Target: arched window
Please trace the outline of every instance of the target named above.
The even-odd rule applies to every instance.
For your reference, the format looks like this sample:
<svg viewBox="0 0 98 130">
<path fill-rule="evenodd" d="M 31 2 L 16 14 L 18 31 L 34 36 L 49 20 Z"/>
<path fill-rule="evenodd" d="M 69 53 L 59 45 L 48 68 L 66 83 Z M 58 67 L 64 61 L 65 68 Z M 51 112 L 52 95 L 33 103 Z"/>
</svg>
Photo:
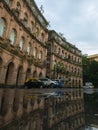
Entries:
<svg viewBox="0 0 98 130">
<path fill-rule="evenodd" d="M 42 58 L 42 51 L 40 51 L 39 56 L 40 61 Z"/>
<path fill-rule="evenodd" d="M 61 55 L 63 59 L 64 57 L 64 50 L 62 50 L 62 54 Z"/>
<path fill-rule="evenodd" d="M 21 51 L 22 49 L 23 51 L 24 41 L 24 37 L 21 37 L 19 45 Z"/>
<path fill-rule="evenodd" d="M 31 27 L 31 32 L 32 32 L 34 28 L 34 24 L 32 20 L 31 25 L 30 29 Z"/>
<path fill-rule="evenodd" d="M 28 18 L 27 12 L 26 14 L 25 12 L 24 17 L 23 23 L 26 27 L 27 26 Z"/>
<path fill-rule="evenodd" d="M 18 2 L 17 1 L 16 7 L 19 12 L 21 9 L 20 3 Z"/>
<path fill-rule="evenodd" d="M 10 36 L 10 40 L 12 45 L 15 43 L 16 37 L 16 30 L 14 29 L 12 29 Z"/>
<path fill-rule="evenodd" d="M 35 47 L 33 52 L 33 56 L 36 57 L 37 55 L 37 48 Z"/>
<path fill-rule="evenodd" d="M 31 44 L 29 43 L 27 47 L 27 54 L 30 55 L 31 48 Z"/>
<path fill-rule="evenodd" d="M 27 22 L 28 20 L 28 16 L 26 12 L 24 15 L 24 18 Z"/>
<path fill-rule="evenodd" d="M 58 49 L 58 54 L 60 54 L 60 50 L 61 51 L 59 47 Z"/>
<path fill-rule="evenodd" d="M 41 38 L 41 41 L 44 42 L 44 36 L 45 38 L 44 33 L 42 33 L 41 36 L 42 40 Z"/>
<path fill-rule="evenodd" d="M 37 26 L 36 31 L 36 35 L 38 38 L 39 34 L 39 28 Z"/>
<path fill-rule="evenodd" d="M 4 34 L 6 29 L 6 23 L 5 19 L 1 18 L 0 21 L 0 35 L 1 37 L 5 35 Z"/>
<path fill-rule="evenodd" d="M 16 7 L 16 11 L 18 17 L 21 11 L 21 6 L 19 2 L 17 2 Z"/>
</svg>

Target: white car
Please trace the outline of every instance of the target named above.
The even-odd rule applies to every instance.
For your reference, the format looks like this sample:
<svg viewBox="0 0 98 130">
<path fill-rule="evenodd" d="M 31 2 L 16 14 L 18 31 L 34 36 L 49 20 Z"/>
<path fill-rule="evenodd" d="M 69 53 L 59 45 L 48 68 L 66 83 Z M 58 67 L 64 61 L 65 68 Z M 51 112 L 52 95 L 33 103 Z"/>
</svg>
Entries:
<svg viewBox="0 0 98 130">
<path fill-rule="evenodd" d="M 94 88 L 94 86 L 92 82 L 86 82 L 84 86 L 82 87 L 86 89 L 89 88 Z"/>
<path fill-rule="evenodd" d="M 40 78 L 39 80 L 43 82 L 46 87 L 54 87 L 58 84 L 56 82 L 51 80 L 52 79 L 46 78 Z"/>
</svg>

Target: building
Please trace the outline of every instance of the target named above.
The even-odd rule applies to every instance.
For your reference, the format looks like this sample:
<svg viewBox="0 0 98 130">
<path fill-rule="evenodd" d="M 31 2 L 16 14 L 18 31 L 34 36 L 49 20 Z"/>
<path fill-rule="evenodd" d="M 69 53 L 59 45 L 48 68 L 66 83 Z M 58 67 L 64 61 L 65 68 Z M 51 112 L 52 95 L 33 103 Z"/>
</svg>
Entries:
<svg viewBox="0 0 98 130">
<path fill-rule="evenodd" d="M 22 0 L 21 2 L 18 0 L 14 1 L 10 0 L 2 0 L 0 3 L 0 12 L 2 12 L 0 16 L 0 53 L 1 57 L 0 58 L 0 73 L 1 71 L 0 84 L 3 85 L 8 85 L 12 86 L 15 85 L 19 86 L 24 84 L 25 79 L 31 77 L 46 77 L 47 75 L 52 78 L 56 78 L 60 77 L 66 81 L 67 86 L 82 86 L 82 76 L 81 55 L 81 51 L 73 45 L 67 42 L 65 38 L 61 36 L 54 31 L 50 31 L 47 29 L 48 23 L 47 21 L 41 13 L 41 12 L 37 7 L 34 1 L 35 0 Z"/>
<path fill-rule="evenodd" d="M 93 60 L 98 61 L 98 54 L 93 54 L 95 55 L 90 55 L 87 57 L 89 60 Z"/>
<path fill-rule="evenodd" d="M 47 50 L 47 75 L 52 78 L 56 79 L 59 78 L 64 79 L 65 83 L 65 86 L 70 87 L 77 87 L 82 86 L 82 64 L 81 55 L 81 51 L 73 45 L 66 41 L 66 39 L 62 36 L 59 35 L 61 34 L 57 34 L 54 30 L 50 31 L 49 32 L 48 48 Z"/>
<path fill-rule="evenodd" d="M 36 4 L 33 0 L 1 0 L 0 3 L 0 130 L 33 130 L 66 130 L 78 130 L 83 127 L 85 123 L 84 116 L 83 96 L 83 92 L 81 88 L 82 86 L 82 76 L 81 55 L 81 51 L 73 45 L 66 41 L 66 39 L 52 30 L 51 31 L 47 29 L 48 23 L 47 21 L 41 13 Z M 58 89 L 24 89 L 22 88 L 20 89 L 17 87 L 23 85 L 26 78 L 31 77 L 45 77 L 48 76 L 51 78 L 60 78 L 65 81 L 65 86 L 70 87 L 77 87 L 77 89 L 73 89 L 71 88 L 67 89 L 63 88 L 60 91 L 64 94 L 55 96 L 54 95 L 50 96 L 42 96 L 46 93 L 50 93 L 54 91 L 57 95 Z M 9 88 L 14 86 L 16 88 Z M 6 86 L 6 89 L 2 87 Z"/>
<path fill-rule="evenodd" d="M 30 0 L 20 0 L 22 1 L 16 0 L 15 1 L 9 0 L 2 0 L 0 3 L 0 12 L 2 12 L 0 15 L 0 69 L 1 75 L 0 80 L 0 84 L 13 85 L 23 85 L 26 78 L 29 77 L 42 77 L 46 76 L 46 67 L 45 63 L 46 59 L 47 51 L 46 45 L 47 46 L 48 35 L 48 31 L 46 27 L 48 23 L 38 9 L 34 1 Z"/>
</svg>

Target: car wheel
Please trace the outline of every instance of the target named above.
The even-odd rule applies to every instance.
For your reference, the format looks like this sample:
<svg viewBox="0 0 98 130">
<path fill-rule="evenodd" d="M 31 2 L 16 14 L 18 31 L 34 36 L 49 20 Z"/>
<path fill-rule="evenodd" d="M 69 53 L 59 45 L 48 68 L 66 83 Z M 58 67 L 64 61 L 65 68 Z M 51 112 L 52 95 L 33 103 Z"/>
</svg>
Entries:
<svg viewBox="0 0 98 130">
<path fill-rule="evenodd" d="M 54 88 L 54 84 L 53 83 L 49 85 L 51 86 L 49 87 Z"/>
</svg>

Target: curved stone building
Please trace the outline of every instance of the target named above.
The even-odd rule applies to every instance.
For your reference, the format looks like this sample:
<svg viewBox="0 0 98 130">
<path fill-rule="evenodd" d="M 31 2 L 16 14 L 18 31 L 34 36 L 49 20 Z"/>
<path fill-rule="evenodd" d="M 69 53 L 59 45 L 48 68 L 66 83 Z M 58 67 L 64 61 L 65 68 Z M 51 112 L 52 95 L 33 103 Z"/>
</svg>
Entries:
<svg viewBox="0 0 98 130">
<path fill-rule="evenodd" d="M 48 76 L 52 78 L 56 78 L 60 77 L 65 80 L 66 87 L 67 86 L 82 86 L 82 76 L 81 55 L 81 51 L 73 45 L 67 42 L 65 38 L 61 36 L 54 31 L 50 31 L 47 29 L 48 23 L 41 13 L 39 9 L 37 7 L 34 1 L 35 0 L 20 0 L 22 1 L 16 0 L 1 0 L 0 5 L 0 12 L 2 12 L 0 16 L 0 67 L 1 76 L 0 79 L 0 84 L 13 85 L 23 85 L 24 82 L 27 77 L 43 77 Z"/>
<path fill-rule="evenodd" d="M 54 31 L 50 31 L 47 29 L 48 23 L 47 21 L 41 13 L 34 1 L 35 0 L 0 0 L 0 130 L 83 130 L 84 124 L 85 124 L 84 115 L 83 93 L 82 86 L 82 70 L 81 51 L 73 45 L 66 41 L 66 39 Z M 33 77 L 45 77 L 47 76 L 54 79 L 61 78 L 65 83 L 65 87 L 69 87 L 68 89 L 64 88 L 59 88 L 49 89 L 45 88 L 41 89 L 33 89 L 19 88 L 17 87 L 23 85 L 26 78 Z M 14 86 L 16 88 L 10 88 Z"/>
<path fill-rule="evenodd" d="M 80 50 L 73 45 L 66 41 L 66 39 L 62 36 L 59 35 L 61 34 L 57 34 L 54 30 L 50 31 L 49 32 L 48 48 L 47 50 L 47 58 L 48 62 L 47 67 L 47 75 L 49 75 L 49 77 L 58 79 L 59 77 L 65 81 L 65 86 L 68 87 L 82 87 L 82 60 L 81 55 L 82 55 Z"/>
</svg>

